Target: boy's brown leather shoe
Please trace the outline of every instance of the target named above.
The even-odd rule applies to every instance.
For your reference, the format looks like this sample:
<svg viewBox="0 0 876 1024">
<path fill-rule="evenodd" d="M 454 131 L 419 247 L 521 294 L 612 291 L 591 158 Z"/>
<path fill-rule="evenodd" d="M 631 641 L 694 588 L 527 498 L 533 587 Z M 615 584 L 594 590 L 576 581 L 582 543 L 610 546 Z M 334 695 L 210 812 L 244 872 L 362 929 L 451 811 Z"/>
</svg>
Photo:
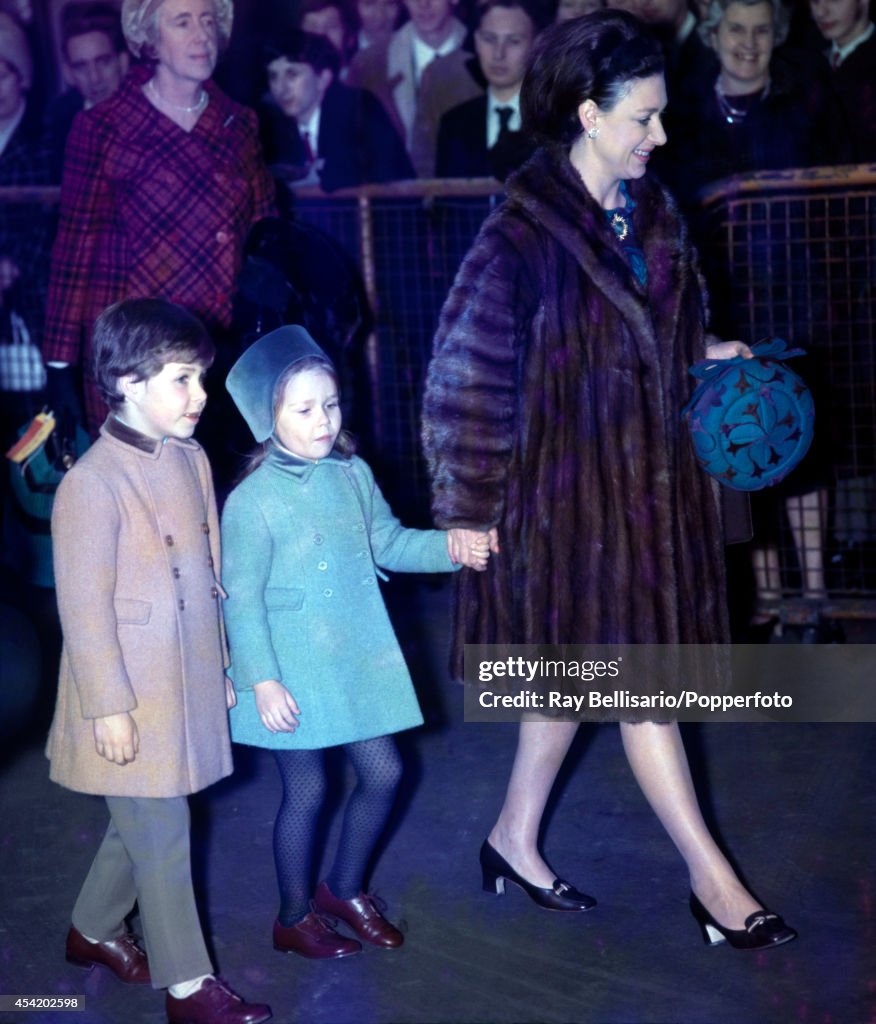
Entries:
<svg viewBox="0 0 876 1024">
<path fill-rule="evenodd" d="M 166 1010 L 169 1024 L 259 1024 L 270 1019 L 272 1015 L 270 1007 L 264 1004 L 247 1004 L 220 979 L 210 976 L 196 992 L 185 998 L 177 999 L 168 992 L 166 999 Z"/>
<path fill-rule="evenodd" d="M 274 948 L 283 952 L 293 952 L 310 959 L 331 959 L 344 957 L 360 952 L 362 947 L 359 942 L 339 934 L 325 918 L 318 913 L 310 912 L 294 926 L 283 926 L 276 920 L 273 927 L 273 940 Z"/>
<path fill-rule="evenodd" d="M 373 897 L 365 893 L 361 893 L 353 899 L 343 900 L 334 896 L 325 881 L 319 883 L 312 903 L 316 910 L 339 919 L 349 926 L 362 941 L 383 948 L 399 948 L 404 940 L 403 934 L 382 915 Z"/>
<path fill-rule="evenodd" d="M 66 961 L 86 969 L 97 965 L 109 968 L 122 982 L 137 984 L 149 984 L 151 981 L 147 957 L 145 953 L 136 943 L 132 935 L 125 934 L 116 939 L 103 942 L 89 942 L 75 927 L 71 926 L 66 941 Z"/>
</svg>

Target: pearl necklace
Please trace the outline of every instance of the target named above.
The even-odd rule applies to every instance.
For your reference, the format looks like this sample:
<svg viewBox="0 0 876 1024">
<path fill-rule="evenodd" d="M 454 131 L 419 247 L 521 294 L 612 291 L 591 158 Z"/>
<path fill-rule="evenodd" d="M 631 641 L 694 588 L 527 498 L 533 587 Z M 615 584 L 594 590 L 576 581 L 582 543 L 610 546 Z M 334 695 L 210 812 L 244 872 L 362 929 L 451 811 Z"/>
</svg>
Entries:
<svg viewBox="0 0 876 1024">
<path fill-rule="evenodd" d="M 202 88 L 201 93 L 197 102 L 190 106 L 184 106 L 175 104 L 167 100 L 159 94 L 154 83 L 154 78 L 150 78 L 147 82 L 147 87 L 151 94 L 158 102 L 166 107 L 179 112 L 189 114 L 198 113 L 206 106 L 208 99 L 208 94 L 206 90 Z"/>
</svg>

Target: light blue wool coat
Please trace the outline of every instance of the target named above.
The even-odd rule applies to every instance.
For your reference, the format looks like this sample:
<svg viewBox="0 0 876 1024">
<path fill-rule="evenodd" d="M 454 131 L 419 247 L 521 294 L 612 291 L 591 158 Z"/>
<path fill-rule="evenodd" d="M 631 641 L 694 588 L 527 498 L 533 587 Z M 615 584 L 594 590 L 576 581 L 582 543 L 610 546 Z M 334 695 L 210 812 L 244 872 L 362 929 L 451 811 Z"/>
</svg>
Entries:
<svg viewBox="0 0 876 1024">
<path fill-rule="evenodd" d="M 273 447 L 266 460 L 229 495 L 222 517 L 223 582 L 228 595 L 224 610 L 238 704 L 230 712 L 232 737 L 235 742 L 274 749 L 317 749 L 373 738 L 416 726 L 423 721 L 410 678 L 378 586 L 379 569 L 415 572 L 453 571 L 445 532 L 402 528 L 383 497 L 368 466 L 359 458 L 346 459 L 334 454 L 314 464 Z M 294 696 L 302 713 L 295 733 L 269 733 L 257 715 L 253 685 L 268 678 L 280 680 Z"/>
</svg>

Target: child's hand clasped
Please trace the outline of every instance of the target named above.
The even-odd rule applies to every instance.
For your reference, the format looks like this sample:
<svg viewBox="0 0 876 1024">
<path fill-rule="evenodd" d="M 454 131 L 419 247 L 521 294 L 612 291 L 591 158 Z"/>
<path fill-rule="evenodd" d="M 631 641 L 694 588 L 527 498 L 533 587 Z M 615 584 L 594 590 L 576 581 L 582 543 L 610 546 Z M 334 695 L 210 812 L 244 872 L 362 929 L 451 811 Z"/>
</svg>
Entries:
<svg viewBox="0 0 876 1024">
<path fill-rule="evenodd" d="M 282 683 L 277 680 L 266 680 L 254 685 L 254 691 L 257 710 L 263 725 L 272 733 L 285 732 L 293 733 L 299 724 L 297 717 L 301 712 L 294 698 Z"/>
<path fill-rule="evenodd" d="M 485 571 L 491 553 L 498 553 L 499 549 L 497 532 L 494 527 L 487 531 L 461 528 L 454 528 L 447 531 L 448 552 L 452 561 L 456 564 L 461 564 L 479 571 Z"/>
</svg>

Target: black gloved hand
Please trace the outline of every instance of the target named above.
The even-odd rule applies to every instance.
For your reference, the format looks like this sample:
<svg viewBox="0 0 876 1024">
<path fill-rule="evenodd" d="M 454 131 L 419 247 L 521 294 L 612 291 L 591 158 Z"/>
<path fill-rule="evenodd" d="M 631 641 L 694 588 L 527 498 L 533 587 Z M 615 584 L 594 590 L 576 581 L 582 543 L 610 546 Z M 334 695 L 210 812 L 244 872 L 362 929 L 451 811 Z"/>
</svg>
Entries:
<svg viewBox="0 0 876 1024">
<path fill-rule="evenodd" d="M 75 446 L 77 427 L 84 427 L 84 419 L 83 404 L 80 396 L 78 367 L 74 365 L 63 367 L 46 366 L 47 377 L 46 388 L 47 404 L 56 419 L 55 442 L 60 451 L 70 450 L 75 452 Z"/>
<path fill-rule="evenodd" d="M 58 422 L 66 418 L 70 419 L 77 423 L 84 423 L 83 407 L 78 385 L 78 367 L 71 365 L 63 367 L 46 366 L 47 380 L 46 384 L 47 404 Z"/>
</svg>

